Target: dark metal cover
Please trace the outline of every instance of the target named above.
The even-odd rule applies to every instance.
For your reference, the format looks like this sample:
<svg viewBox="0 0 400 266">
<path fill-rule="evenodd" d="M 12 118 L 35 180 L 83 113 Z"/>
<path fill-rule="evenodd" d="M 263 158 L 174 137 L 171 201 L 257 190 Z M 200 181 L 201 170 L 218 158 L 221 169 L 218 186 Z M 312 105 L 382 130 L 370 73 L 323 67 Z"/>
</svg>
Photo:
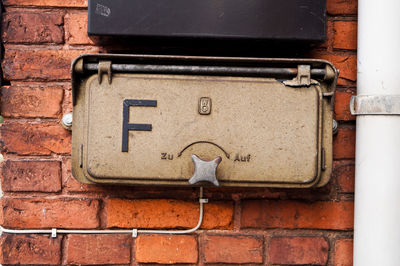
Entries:
<svg viewBox="0 0 400 266">
<path fill-rule="evenodd" d="M 215 39 L 268 40 L 303 41 L 325 41 L 326 7 L 326 0 L 285 0 L 281 1 L 273 0 L 131 0 L 89 0 L 88 15 L 88 35 L 148 37 L 167 37 Z"/>
</svg>

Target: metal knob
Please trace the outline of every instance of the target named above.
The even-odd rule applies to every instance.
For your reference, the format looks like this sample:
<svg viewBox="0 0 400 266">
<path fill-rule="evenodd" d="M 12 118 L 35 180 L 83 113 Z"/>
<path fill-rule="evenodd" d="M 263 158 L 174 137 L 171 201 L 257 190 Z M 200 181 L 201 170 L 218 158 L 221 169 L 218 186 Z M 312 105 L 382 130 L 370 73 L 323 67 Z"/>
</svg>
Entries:
<svg viewBox="0 0 400 266">
<path fill-rule="evenodd" d="M 219 186 L 219 183 L 216 176 L 216 171 L 219 164 L 222 160 L 223 159 L 219 156 L 213 160 L 209 161 L 205 161 L 201 159 L 197 156 L 196 155 L 192 155 L 192 160 L 194 164 L 194 175 L 190 178 L 189 183 L 192 184 L 196 184 L 194 183 L 205 181 L 213 183 L 215 186 Z"/>
</svg>

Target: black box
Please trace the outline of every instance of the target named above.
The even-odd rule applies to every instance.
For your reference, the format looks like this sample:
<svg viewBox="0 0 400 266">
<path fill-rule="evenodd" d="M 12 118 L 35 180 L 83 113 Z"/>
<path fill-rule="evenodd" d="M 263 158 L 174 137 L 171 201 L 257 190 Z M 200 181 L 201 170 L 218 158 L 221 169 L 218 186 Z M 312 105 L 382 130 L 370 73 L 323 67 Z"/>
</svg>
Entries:
<svg viewBox="0 0 400 266">
<path fill-rule="evenodd" d="M 234 40 L 287 41 L 324 41 L 326 36 L 326 0 L 321 0 L 89 0 L 88 15 L 88 34 L 102 36 L 119 36 L 168 38 L 177 39 Z"/>
</svg>

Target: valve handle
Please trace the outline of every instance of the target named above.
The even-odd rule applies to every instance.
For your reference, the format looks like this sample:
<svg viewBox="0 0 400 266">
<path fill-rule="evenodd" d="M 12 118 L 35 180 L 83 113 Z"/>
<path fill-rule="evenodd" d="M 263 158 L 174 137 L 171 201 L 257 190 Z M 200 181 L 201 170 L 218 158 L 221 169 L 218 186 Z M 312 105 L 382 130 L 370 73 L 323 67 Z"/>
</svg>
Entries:
<svg viewBox="0 0 400 266">
<path fill-rule="evenodd" d="M 201 159 L 196 155 L 192 155 L 192 160 L 194 164 L 194 175 L 190 178 L 189 183 L 192 184 L 196 184 L 194 183 L 205 181 L 213 183 L 215 186 L 219 186 L 219 183 L 216 176 L 216 171 L 219 164 L 222 160 L 223 159 L 219 156 L 211 161 L 205 161 Z"/>
</svg>

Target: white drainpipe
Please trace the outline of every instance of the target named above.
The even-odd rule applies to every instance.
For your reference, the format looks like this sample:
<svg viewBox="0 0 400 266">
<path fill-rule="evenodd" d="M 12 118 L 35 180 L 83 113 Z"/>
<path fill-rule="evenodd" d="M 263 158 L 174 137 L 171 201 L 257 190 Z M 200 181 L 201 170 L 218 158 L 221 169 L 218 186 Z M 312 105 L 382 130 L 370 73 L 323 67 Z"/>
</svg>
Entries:
<svg viewBox="0 0 400 266">
<path fill-rule="evenodd" d="M 358 113 L 356 131 L 356 169 L 354 243 L 354 265 L 358 266 L 381 265 L 385 266 L 400 265 L 400 115 L 400 66 L 400 38 L 400 0 L 359 0 L 358 21 L 358 86 L 357 90 L 358 95 L 352 108 L 354 113 Z M 375 97 L 364 97 L 370 95 Z"/>
</svg>

